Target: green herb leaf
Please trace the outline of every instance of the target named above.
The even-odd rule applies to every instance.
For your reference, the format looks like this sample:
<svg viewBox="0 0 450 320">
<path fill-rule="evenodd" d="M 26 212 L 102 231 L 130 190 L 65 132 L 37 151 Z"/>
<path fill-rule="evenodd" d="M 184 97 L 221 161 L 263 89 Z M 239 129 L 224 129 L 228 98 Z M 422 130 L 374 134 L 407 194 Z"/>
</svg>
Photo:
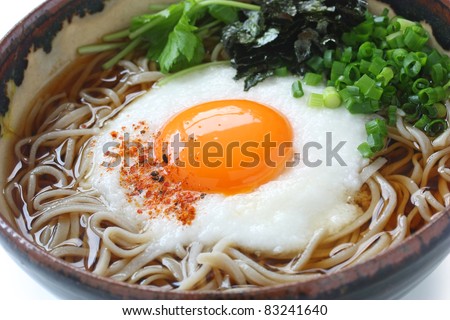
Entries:
<svg viewBox="0 0 450 320">
<path fill-rule="evenodd" d="M 169 73 L 193 66 L 201 62 L 204 57 L 204 49 L 202 41 L 194 32 L 197 28 L 191 24 L 187 15 L 183 15 L 173 30 L 169 35 L 168 41 L 159 59 L 160 66 L 163 73 Z"/>
<path fill-rule="evenodd" d="M 230 7 L 222 5 L 211 5 L 208 9 L 210 15 L 216 19 L 225 23 L 226 24 L 231 24 L 238 20 L 238 9 L 233 7 Z"/>
<path fill-rule="evenodd" d="M 184 0 L 171 5 L 151 6 L 151 10 L 161 9 L 161 11 L 150 14 L 145 14 L 132 18 L 129 29 L 106 35 L 102 38 L 106 43 L 86 46 L 79 49 L 80 54 L 118 49 L 123 49 L 103 65 L 104 68 L 109 68 L 135 50 L 147 50 L 147 58 L 159 64 L 161 71 L 165 73 L 175 72 L 202 63 L 205 55 L 205 50 L 202 39 L 214 35 L 219 36 L 220 26 L 224 24 L 230 24 L 238 20 L 238 15 L 241 10 L 260 11 L 260 6 L 233 0 Z M 251 23 L 246 23 L 245 27 L 251 32 L 254 27 Z M 273 37 L 273 33 L 268 33 L 266 41 Z"/>
<path fill-rule="evenodd" d="M 151 28 L 144 32 L 141 36 L 148 44 L 148 48 L 147 57 L 151 60 L 155 61 L 159 63 L 159 58 L 165 47 L 168 41 L 169 34 L 170 34 L 182 16 L 184 11 L 184 7 L 183 3 L 179 3 L 173 5 L 162 11 L 156 14 L 139 16 L 132 19 L 130 30 L 134 32 L 150 24 L 155 23 L 154 27 Z"/>
<path fill-rule="evenodd" d="M 153 14 L 146 14 L 139 16 L 135 17 L 131 20 L 130 31 L 130 37 L 135 38 L 139 36 L 144 38 L 145 40 L 150 41 L 160 32 L 163 31 L 165 32 L 161 36 L 167 35 L 168 31 L 172 30 L 178 21 L 184 13 L 184 3 L 178 3 L 172 5 L 165 9 L 157 13 Z"/>
</svg>

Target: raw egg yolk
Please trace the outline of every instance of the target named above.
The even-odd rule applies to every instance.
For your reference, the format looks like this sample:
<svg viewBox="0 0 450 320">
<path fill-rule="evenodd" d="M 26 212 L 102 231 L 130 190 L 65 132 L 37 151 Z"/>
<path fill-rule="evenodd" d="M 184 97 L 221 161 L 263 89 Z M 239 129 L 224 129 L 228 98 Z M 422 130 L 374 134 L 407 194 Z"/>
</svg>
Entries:
<svg viewBox="0 0 450 320">
<path fill-rule="evenodd" d="M 157 136 L 155 143 L 155 153 L 157 160 L 167 164 L 167 177 L 174 182 L 178 182 L 182 184 L 183 189 L 208 193 L 235 194 L 249 192 L 261 185 L 275 178 L 285 169 L 287 164 L 293 158 L 293 132 L 288 120 L 281 114 L 275 110 L 262 104 L 246 100 L 219 100 L 205 103 L 192 107 L 177 114 L 166 123 Z"/>
</svg>

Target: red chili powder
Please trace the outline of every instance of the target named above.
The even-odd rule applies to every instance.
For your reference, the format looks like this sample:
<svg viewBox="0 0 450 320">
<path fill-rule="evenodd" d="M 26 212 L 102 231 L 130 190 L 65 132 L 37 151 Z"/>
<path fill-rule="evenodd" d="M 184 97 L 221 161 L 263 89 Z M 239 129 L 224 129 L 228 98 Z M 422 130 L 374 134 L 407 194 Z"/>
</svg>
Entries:
<svg viewBox="0 0 450 320">
<path fill-rule="evenodd" d="M 152 219 L 163 216 L 169 219 L 175 219 L 183 225 L 189 225 L 194 221 L 196 214 L 194 203 L 205 196 L 201 193 L 182 189 L 180 181 L 172 181 L 170 172 L 171 167 L 152 158 L 152 150 L 148 150 L 147 142 L 142 135 L 149 131 L 148 125 L 143 120 L 132 126 L 132 132 L 129 134 L 134 136 L 129 142 L 132 147 L 128 148 L 128 156 L 132 165 L 127 167 L 123 160 L 121 164 L 120 175 L 120 184 L 126 191 L 127 201 L 138 206 L 137 214 L 146 214 Z M 123 136 L 126 132 L 127 127 L 123 127 L 121 133 L 115 131 L 111 132 L 111 137 L 120 141 L 120 146 L 114 151 L 124 159 L 125 149 Z M 135 147 L 138 145 L 143 147 Z"/>
</svg>

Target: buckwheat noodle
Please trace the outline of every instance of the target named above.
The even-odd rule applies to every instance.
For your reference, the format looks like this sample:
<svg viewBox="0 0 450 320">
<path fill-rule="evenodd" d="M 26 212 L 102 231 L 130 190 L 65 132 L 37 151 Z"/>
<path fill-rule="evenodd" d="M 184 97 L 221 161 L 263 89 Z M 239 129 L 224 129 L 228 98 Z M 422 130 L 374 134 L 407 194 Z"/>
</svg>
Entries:
<svg viewBox="0 0 450 320">
<path fill-rule="evenodd" d="M 363 208 L 364 214 L 337 234 L 329 235 L 320 229 L 315 233 L 305 250 L 287 259 L 267 258 L 243 251 L 224 239 L 210 248 L 196 242 L 186 247 L 180 246 L 173 252 L 167 252 L 152 243 L 152 234 L 140 230 L 126 219 L 109 213 L 99 193 L 89 187 L 83 179 L 89 173 L 90 167 L 86 155 L 87 144 L 108 119 L 112 118 L 134 99 L 150 88 L 162 75 L 144 58 L 121 61 L 114 70 L 104 71 L 99 66 L 108 58 L 104 53 L 88 58 L 82 58 L 43 95 L 39 98 L 24 122 L 24 136 L 15 144 L 16 168 L 3 192 L 9 207 L 6 214 L 18 230 L 45 250 L 69 263 L 99 275 L 134 284 L 153 286 L 167 290 L 232 290 L 307 280 L 363 262 L 394 246 L 428 222 L 450 205 L 449 183 L 450 179 L 450 129 L 433 141 L 420 131 L 404 123 L 401 112 L 397 114 L 396 128 L 389 128 L 390 145 L 361 174 L 365 182 L 360 194 L 352 200 Z M 218 45 L 212 52 L 211 60 L 221 59 L 222 48 Z"/>
</svg>

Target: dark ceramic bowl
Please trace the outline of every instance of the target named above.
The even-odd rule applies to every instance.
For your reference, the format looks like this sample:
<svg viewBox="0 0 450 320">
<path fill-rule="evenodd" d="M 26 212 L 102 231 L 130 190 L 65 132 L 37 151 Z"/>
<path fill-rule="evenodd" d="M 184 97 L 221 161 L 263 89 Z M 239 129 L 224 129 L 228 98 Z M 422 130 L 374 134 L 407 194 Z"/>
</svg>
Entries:
<svg viewBox="0 0 450 320">
<path fill-rule="evenodd" d="M 450 211 L 443 212 L 424 228 L 395 247 L 362 264 L 308 282 L 283 285 L 241 292 L 166 292 L 135 285 L 116 282 L 75 268 L 41 250 L 14 230 L 1 213 L 4 204 L 0 195 L 0 241 L 13 258 L 32 276 L 43 285 L 61 297 L 68 298 L 183 299 L 265 299 L 269 298 L 284 299 L 329 299 L 396 298 L 403 295 L 431 273 L 450 251 Z M 51 0 L 39 7 L 12 30 L 0 44 L 0 114 L 6 114 L 10 123 L 20 123 L 21 115 L 27 112 L 25 105 L 42 86 L 42 79 L 51 75 L 74 58 L 75 48 L 82 44 L 94 42 L 101 34 L 124 27 L 131 14 L 144 10 L 149 2 L 144 0 L 131 2 L 122 0 L 81 0 L 75 1 Z M 407 2 L 400 0 L 386 0 L 397 13 L 413 20 L 428 22 L 433 27 L 435 38 L 446 51 L 450 49 L 449 27 L 450 23 L 450 0 L 411 0 Z M 12 161 L 12 154 L 2 153 L 2 164 Z M 0 172 L 0 186 L 6 177 L 4 173 Z"/>
</svg>

